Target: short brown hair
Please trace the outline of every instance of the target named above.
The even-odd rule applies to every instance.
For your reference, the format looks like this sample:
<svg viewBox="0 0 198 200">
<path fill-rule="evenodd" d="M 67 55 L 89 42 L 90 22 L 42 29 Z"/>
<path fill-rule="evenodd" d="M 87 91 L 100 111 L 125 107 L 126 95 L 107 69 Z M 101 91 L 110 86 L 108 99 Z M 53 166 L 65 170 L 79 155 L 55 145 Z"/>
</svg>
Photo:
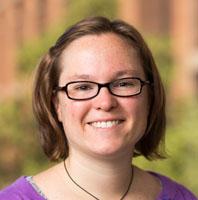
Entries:
<svg viewBox="0 0 198 200">
<path fill-rule="evenodd" d="M 91 18 L 87 18 L 77 23 L 65 31 L 42 59 L 38 66 L 35 78 L 35 84 L 33 94 L 33 109 L 40 129 L 39 133 L 43 149 L 47 156 L 52 160 L 65 159 L 68 155 L 68 151 L 69 151 L 66 137 L 63 128 L 62 123 L 59 122 L 55 108 L 52 100 L 53 98 L 53 90 L 58 84 L 60 73 L 61 71 L 59 63 L 60 57 L 64 49 L 73 41 L 86 35 L 98 35 L 108 33 L 113 33 L 125 40 L 137 51 L 147 79 L 153 83 L 149 93 L 150 110 L 149 112 L 147 128 L 144 135 L 136 145 L 135 148 L 135 155 L 142 155 L 148 159 L 163 158 L 164 154 L 163 149 L 165 129 L 166 120 L 165 113 L 165 98 L 164 89 L 154 60 L 152 54 L 140 33 L 132 26 L 121 20 L 115 20 L 111 21 L 104 17 L 93 17 Z"/>
</svg>

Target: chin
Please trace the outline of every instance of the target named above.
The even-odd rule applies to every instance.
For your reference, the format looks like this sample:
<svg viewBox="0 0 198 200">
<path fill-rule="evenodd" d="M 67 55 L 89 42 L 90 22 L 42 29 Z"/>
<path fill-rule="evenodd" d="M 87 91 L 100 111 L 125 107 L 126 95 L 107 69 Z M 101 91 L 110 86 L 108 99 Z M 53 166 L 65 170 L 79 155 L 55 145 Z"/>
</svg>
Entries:
<svg viewBox="0 0 198 200">
<path fill-rule="evenodd" d="M 109 145 L 111 144 L 103 145 L 100 144 L 99 146 L 95 146 L 91 148 L 93 154 L 100 157 L 104 158 L 107 157 L 105 158 L 110 158 L 115 157 L 120 155 L 132 153 L 132 149 L 130 145 L 130 149 L 129 147 L 125 147 L 122 145 L 115 144 Z"/>
</svg>

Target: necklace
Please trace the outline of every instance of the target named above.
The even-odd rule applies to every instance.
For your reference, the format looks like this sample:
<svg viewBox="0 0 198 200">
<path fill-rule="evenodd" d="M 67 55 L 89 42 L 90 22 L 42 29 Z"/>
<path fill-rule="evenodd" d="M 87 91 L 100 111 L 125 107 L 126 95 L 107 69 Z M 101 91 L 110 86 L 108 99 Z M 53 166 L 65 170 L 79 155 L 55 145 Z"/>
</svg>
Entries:
<svg viewBox="0 0 198 200">
<path fill-rule="evenodd" d="M 94 199 L 99 200 L 100 200 L 100 199 L 96 197 L 96 196 L 92 194 L 81 186 L 73 179 L 68 171 L 65 160 L 64 161 L 64 167 L 67 174 L 71 181 L 78 187 L 86 193 L 93 197 Z M 126 191 L 125 192 L 120 199 L 121 200 L 123 200 L 128 193 L 133 181 L 133 175 L 134 175 L 133 171 L 133 167 L 132 166 L 132 170 L 129 184 Z"/>
</svg>

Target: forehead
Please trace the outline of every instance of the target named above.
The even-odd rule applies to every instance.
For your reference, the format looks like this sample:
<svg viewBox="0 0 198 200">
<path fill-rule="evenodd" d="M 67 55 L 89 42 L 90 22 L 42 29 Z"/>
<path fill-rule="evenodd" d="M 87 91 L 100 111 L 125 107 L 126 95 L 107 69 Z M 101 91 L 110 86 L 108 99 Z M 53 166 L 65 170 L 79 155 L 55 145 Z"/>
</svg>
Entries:
<svg viewBox="0 0 198 200">
<path fill-rule="evenodd" d="M 77 51 L 82 50 L 86 51 L 88 48 L 94 50 L 94 49 L 98 52 L 96 53 L 102 52 L 99 50 L 102 50 L 103 53 L 107 53 L 110 49 L 115 51 L 115 50 L 119 51 L 123 51 L 123 49 L 128 50 L 124 52 L 127 53 L 125 52 L 131 53 L 135 53 L 136 51 L 130 42 L 123 36 L 113 33 L 103 33 L 101 34 L 95 35 L 97 34 L 90 35 L 86 35 L 79 38 L 71 42 L 63 51 L 62 56 L 65 56 L 70 51 Z"/>
<path fill-rule="evenodd" d="M 143 70 L 140 64 L 139 57 L 136 50 L 133 47 L 127 40 L 115 34 L 111 33 L 106 33 L 99 35 L 91 35 L 83 36 L 75 40 L 69 44 L 63 52 L 61 56 L 60 62 L 62 70 L 63 76 L 71 76 L 77 74 L 99 75 L 107 73 L 109 70 L 109 74 L 117 73 L 117 71 L 136 71 L 139 73 L 143 73 Z"/>
</svg>

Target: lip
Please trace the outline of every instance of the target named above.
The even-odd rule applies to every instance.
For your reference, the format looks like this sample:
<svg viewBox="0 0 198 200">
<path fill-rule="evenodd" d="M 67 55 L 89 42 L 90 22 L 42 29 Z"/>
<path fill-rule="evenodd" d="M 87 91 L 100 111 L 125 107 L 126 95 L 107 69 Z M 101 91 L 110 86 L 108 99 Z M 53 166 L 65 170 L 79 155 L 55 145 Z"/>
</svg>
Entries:
<svg viewBox="0 0 198 200">
<path fill-rule="evenodd" d="M 117 121 L 122 122 L 125 120 L 121 118 L 99 118 L 101 119 L 96 119 L 88 122 L 88 124 L 90 124 L 96 122 L 102 122 L 113 121 Z"/>
<path fill-rule="evenodd" d="M 91 123 L 87 124 L 95 130 L 99 130 L 107 132 L 105 131 L 107 130 L 111 130 L 111 131 L 116 129 L 120 127 L 123 122 L 123 119 L 122 121 L 118 120 L 113 120 L 112 122 L 110 121 L 98 121 Z"/>
<path fill-rule="evenodd" d="M 88 123 L 88 125 L 94 128 L 94 129 L 101 130 L 112 130 L 116 128 L 117 126 L 117 128 L 121 126 L 120 125 L 125 121 L 123 119 L 117 118 L 107 118 L 109 119 L 105 118 L 106 119 L 102 118 L 103 119 L 99 118 L 101 119 L 94 120 Z M 113 121 L 112 122 L 114 123 L 110 125 L 109 122 Z M 103 122 L 106 122 L 104 125 Z M 100 125 L 97 123 L 101 123 Z"/>
</svg>

